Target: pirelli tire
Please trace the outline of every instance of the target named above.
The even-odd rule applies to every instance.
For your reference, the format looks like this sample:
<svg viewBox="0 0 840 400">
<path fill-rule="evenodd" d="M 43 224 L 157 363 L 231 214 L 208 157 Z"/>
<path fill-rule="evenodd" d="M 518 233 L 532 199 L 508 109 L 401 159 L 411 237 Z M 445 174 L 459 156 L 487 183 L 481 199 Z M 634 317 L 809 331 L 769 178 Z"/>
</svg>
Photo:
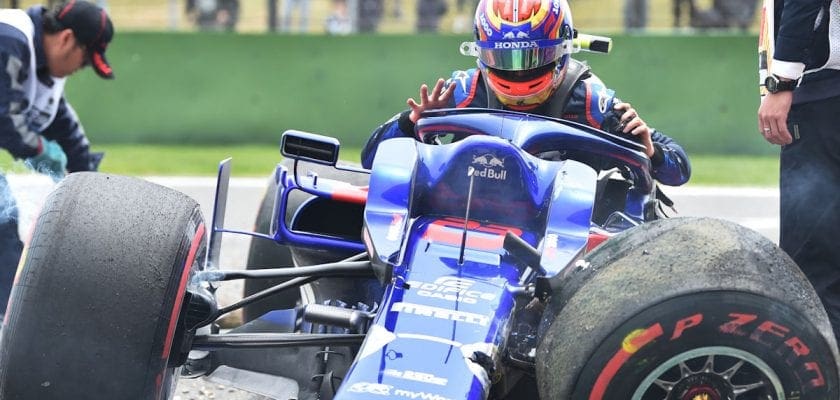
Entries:
<svg viewBox="0 0 840 400">
<path fill-rule="evenodd" d="M 704 218 L 677 218 L 653 222 L 630 230 L 611 239 L 585 257 L 586 265 L 574 272 L 549 303 L 542 322 L 537 355 L 536 375 L 541 399 L 632 400 L 665 399 L 671 400 L 722 399 L 754 400 L 839 399 L 837 346 L 825 311 L 805 277 L 783 251 L 761 235 L 730 222 Z"/>
<path fill-rule="evenodd" d="M 179 320 L 189 276 L 204 263 L 206 234 L 199 205 L 186 195 L 139 179 L 95 173 L 73 173 L 62 181 L 48 197 L 36 221 L 29 246 L 25 249 L 8 308 L 0 348 L 0 399 L 103 399 L 166 399 L 171 397 L 177 379 L 178 361 L 183 356 L 184 330 Z"/>
</svg>

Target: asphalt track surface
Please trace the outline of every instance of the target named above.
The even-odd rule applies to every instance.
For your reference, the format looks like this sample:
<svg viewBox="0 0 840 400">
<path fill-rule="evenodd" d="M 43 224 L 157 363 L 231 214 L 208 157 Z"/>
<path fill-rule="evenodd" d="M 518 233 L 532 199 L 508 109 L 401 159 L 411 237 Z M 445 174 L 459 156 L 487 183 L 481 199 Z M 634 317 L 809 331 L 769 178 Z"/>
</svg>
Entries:
<svg viewBox="0 0 840 400">
<path fill-rule="evenodd" d="M 733 221 L 755 230 L 778 243 L 778 223 L 779 201 L 778 188 L 748 188 L 698 187 L 689 185 L 684 187 L 663 187 L 664 192 L 674 200 L 676 212 L 669 210 L 671 216 L 693 216 L 714 217 Z M 267 178 L 235 178 L 231 180 L 226 215 L 225 228 L 252 231 L 257 210 L 264 192 Z M 6 176 L 18 201 L 21 235 L 25 238 L 42 202 L 54 185 L 50 179 L 44 176 L 32 174 L 11 174 Z M 200 203 L 206 222 L 210 224 L 215 193 L 215 178 L 201 177 L 145 177 L 150 181 L 178 190 L 192 197 Z M 175 400 L 221 399 L 232 400 L 260 400 L 266 398 L 200 379 L 180 381 L 175 394 Z M 227 269 L 244 268 L 247 257 L 247 250 L 250 238 L 239 235 L 225 235 L 222 240 L 221 263 L 220 268 Z M 224 282 L 220 289 L 220 304 L 227 305 L 241 297 L 242 281 Z"/>
</svg>

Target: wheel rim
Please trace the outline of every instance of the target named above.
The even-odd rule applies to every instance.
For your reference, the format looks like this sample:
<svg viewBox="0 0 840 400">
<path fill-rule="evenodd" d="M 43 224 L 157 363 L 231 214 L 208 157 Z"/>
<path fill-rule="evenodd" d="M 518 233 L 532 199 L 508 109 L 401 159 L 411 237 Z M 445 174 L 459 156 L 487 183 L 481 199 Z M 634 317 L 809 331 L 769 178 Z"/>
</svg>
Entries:
<svg viewBox="0 0 840 400">
<path fill-rule="evenodd" d="M 745 400 L 749 399 L 764 400 L 780 400 L 785 398 L 781 381 L 775 372 L 761 359 L 750 353 L 730 347 L 704 347 L 681 353 L 662 363 L 644 379 L 633 394 L 632 400 L 664 399 L 669 400 Z"/>
</svg>

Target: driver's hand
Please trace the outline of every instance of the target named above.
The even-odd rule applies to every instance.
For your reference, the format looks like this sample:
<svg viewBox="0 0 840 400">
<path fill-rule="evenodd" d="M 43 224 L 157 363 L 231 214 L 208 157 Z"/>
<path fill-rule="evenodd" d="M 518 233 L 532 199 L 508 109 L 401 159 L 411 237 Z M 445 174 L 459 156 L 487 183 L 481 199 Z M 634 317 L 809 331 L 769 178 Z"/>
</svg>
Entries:
<svg viewBox="0 0 840 400">
<path fill-rule="evenodd" d="M 454 91 L 455 83 L 453 82 L 444 90 L 445 81 L 441 78 L 436 83 L 430 95 L 427 84 L 421 85 L 420 90 L 419 105 L 414 99 L 410 98 L 406 101 L 411 110 L 409 117 L 412 123 L 416 123 L 420 117 L 421 113 L 427 110 L 433 110 L 447 107 Z"/>
<path fill-rule="evenodd" d="M 651 158 L 654 154 L 654 147 L 651 138 L 651 130 L 639 116 L 630 103 L 621 102 L 614 105 L 614 109 L 621 114 L 619 129 L 626 135 L 632 135 L 646 148 L 645 153 Z"/>
</svg>

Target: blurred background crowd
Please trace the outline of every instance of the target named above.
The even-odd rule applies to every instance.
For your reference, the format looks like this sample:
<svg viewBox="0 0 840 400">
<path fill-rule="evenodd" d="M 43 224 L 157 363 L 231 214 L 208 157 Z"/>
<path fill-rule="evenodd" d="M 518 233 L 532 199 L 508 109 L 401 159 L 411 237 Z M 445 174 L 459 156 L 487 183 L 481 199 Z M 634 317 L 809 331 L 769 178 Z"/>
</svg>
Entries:
<svg viewBox="0 0 840 400">
<path fill-rule="evenodd" d="M 187 31 L 195 30 L 308 34 L 392 33 L 396 34 L 418 32 L 469 33 L 476 0 L 145 0 L 93 0 L 108 10 L 118 30 Z M 576 25 L 580 30 L 593 32 L 640 31 L 690 31 L 714 29 L 753 31 L 757 29 L 758 0 L 570 0 Z M 1 0 L 0 7 L 20 8 L 39 3 L 34 1 Z"/>
</svg>

